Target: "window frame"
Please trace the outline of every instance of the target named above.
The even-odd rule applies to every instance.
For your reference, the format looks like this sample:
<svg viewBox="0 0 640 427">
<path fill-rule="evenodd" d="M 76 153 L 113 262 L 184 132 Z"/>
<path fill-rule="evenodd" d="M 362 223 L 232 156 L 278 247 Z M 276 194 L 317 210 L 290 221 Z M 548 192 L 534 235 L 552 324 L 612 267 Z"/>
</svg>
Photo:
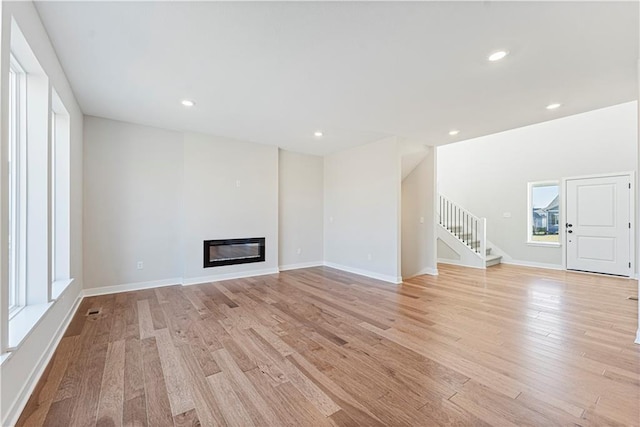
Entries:
<svg viewBox="0 0 640 427">
<path fill-rule="evenodd" d="M 548 180 L 544 181 L 527 182 L 527 219 L 526 244 L 531 246 L 550 247 L 560 247 L 562 244 L 560 233 L 560 223 L 562 216 L 562 203 L 559 203 L 557 219 L 558 223 L 558 242 L 552 242 L 536 241 L 532 239 L 533 235 L 533 192 L 535 188 L 542 187 L 547 187 L 554 186 L 558 188 L 558 192 L 559 202 L 562 200 L 562 189 L 560 180 Z"/>
<path fill-rule="evenodd" d="M 26 159 L 27 155 L 26 140 L 26 131 L 27 95 L 26 91 L 27 73 L 11 52 L 9 71 L 9 129 L 8 160 L 9 164 L 8 201 L 8 234 L 9 244 L 8 281 L 9 287 L 8 316 L 10 320 L 14 317 L 26 306 L 26 216 L 27 209 L 26 190 Z"/>
</svg>

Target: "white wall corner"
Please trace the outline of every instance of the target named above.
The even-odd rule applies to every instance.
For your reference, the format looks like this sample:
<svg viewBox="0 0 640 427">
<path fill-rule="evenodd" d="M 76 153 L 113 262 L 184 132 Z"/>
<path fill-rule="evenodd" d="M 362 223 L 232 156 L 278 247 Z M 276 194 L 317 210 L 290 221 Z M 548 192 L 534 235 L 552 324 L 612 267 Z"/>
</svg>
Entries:
<svg viewBox="0 0 640 427">
<path fill-rule="evenodd" d="M 7 425 L 11 426 L 16 424 L 20 416 L 40 379 L 51 360 L 66 330 L 77 311 L 83 298 L 82 292 L 77 296 L 73 305 L 55 332 L 45 350 L 29 375 L 28 379 L 23 386 L 13 403 L 9 405 L 9 408 L 0 421 L 3 426 Z M 3 363 L 11 359 L 12 352 L 8 357 L 3 359 Z"/>
</svg>

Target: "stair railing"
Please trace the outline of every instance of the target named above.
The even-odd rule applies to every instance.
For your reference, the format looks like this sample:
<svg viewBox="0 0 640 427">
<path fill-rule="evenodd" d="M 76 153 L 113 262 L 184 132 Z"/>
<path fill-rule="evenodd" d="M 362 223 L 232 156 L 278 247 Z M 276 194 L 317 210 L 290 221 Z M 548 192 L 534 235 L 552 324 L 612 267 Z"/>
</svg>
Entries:
<svg viewBox="0 0 640 427">
<path fill-rule="evenodd" d="M 479 218 L 446 197 L 439 194 L 438 201 L 438 210 L 439 224 L 484 259 L 486 258 L 486 218 Z"/>
</svg>

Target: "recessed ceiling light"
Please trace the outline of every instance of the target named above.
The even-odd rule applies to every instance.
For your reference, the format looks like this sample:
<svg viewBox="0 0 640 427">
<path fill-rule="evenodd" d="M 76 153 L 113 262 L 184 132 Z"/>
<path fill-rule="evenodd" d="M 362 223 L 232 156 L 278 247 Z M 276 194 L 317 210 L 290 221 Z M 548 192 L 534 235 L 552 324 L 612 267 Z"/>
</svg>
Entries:
<svg viewBox="0 0 640 427">
<path fill-rule="evenodd" d="M 181 104 L 186 107 L 192 107 L 196 104 L 195 103 L 194 101 L 185 99 L 181 101 Z"/>
<path fill-rule="evenodd" d="M 558 108 L 562 105 L 559 103 L 553 103 L 546 106 L 546 109 L 551 110 L 553 110 Z"/>
<path fill-rule="evenodd" d="M 318 138 L 323 136 L 323 132 L 321 131 L 315 131 L 314 134 L 315 137 L 319 137 Z"/>
<path fill-rule="evenodd" d="M 459 134 L 459 130 L 454 130 L 456 129 L 449 131 L 449 135 L 451 136 L 455 136 L 455 135 Z"/>
<path fill-rule="evenodd" d="M 490 55 L 489 55 L 487 59 L 492 62 L 498 61 L 504 58 L 508 55 L 508 51 L 502 50 L 494 52 Z"/>
</svg>

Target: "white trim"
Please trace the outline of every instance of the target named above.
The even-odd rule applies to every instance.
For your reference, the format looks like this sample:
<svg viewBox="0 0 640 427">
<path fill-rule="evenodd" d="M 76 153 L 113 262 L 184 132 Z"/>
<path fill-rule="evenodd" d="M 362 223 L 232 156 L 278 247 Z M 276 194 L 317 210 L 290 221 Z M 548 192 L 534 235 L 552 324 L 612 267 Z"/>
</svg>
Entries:
<svg viewBox="0 0 640 427">
<path fill-rule="evenodd" d="M 538 268 L 556 270 L 565 270 L 565 268 L 560 264 L 542 263 L 526 261 L 512 259 L 506 260 L 503 258 L 501 261 L 502 264 L 521 266 Z"/>
<path fill-rule="evenodd" d="M 636 336 L 636 338 L 634 342 L 636 344 L 640 344 L 640 327 L 637 331 Z"/>
<path fill-rule="evenodd" d="M 6 351 L 15 351 L 21 344 L 32 332 L 53 305 L 54 301 L 46 303 L 29 305 L 22 307 L 18 313 L 9 320 L 8 329 L 9 331 Z"/>
<path fill-rule="evenodd" d="M 527 227 L 526 244 L 531 246 L 552 247 L 560 246 L 562 241 L 560 233 L 562 215 L 561 213 L 563 192 L 562 191 L 563 180 L 548 180 L 546 181 L 535 181 L 527 183 Z M 533 216 L 532 215 L 533 205 L 532 200 L 533 194 L 533 189 L 537 187 L 549 187 L 552 186 L 558 186 L 558 198 L 560 215 L 558 218 L 558 234 L 559 242 L 550 242 L 546 243 L 542 242 L 537 242 L 532 239 Z"/>
<path fill-rule="evenodd" d="M 411 279 L 420 276 L 425 275 L 438 276 L 438 272 L 437 268 L 434 268 L 428 267 L 421 270 L 417 273 L 416 274 L 409 277 L 405 277 L 405 281 L 407 279 Z"/>
<path fill-rule="evenodd" d="M 310 262 L 300 263 L 284 265 L 279 266 L 279 271 L 285 271 L 298 269 L 316 267 L 325 265 L 323 261 L 314 261 Z"/>
<path fill-rule="evenodd" d="M 438 258 L 437 261 L 439 263 L 453 265 L 464 267 L 467 267 L 477 269 L 485 270 L 487 266 L 476 266 L 470 265 L 459 260 L 442 258 Z"/>
<path fill-rule="evenodd" d="M 42 376 L 61 340 L 63 335 L 77 311 L 83 296 L 79 294 L 71 309 L 67 314 L 64 320 L 57 329 L 45 351 L 42 355 L 30 374 L 29 378 L 18 395 L 5 414 L 4 420 L 1 420 L 2 425 L 14 425 L 18 420 L 37 384 Z M 2 361 L 4 362 L 10 358 L 12 353 Z"/>
<path fill-rule="evenodd" d="M 399 284 L 402 283 L 402 276 L 393 276 L 381 274 L 362 269 L 354 268 L 337 264 L 330 262 L 325 261 L 324 266 L 363 276 L 387 282 L 395 284 Z"/>
<path fill-rule="evenodd" d="M 540 242 L 533 241 L 525 243 L 529 246 L 540 247 L 560 247 L 563 245 L 559 242 Z"/>
<path fill-rule="evenodd" d="M 95 296 L 102 295 L 146 289 L 166 286 L 175 285 L 179 285 L 183 282 L 181 278 L 171 278 L 173 279 L 156 280 L 158 281 L 141 282 L 101 287 L 84 289 L 82 292 L 83 297 Z"/>
<path fill-rule="evenodd" d="M 182 279 L 182 285 L 185 286 L 228 280 L 265 275 L 278 274 L 279 270 L 276 268 L 270 268 L 272 269 L 267 269 L 246 271 L 229 273 L 226 273 L 215 275 Z"/>
</svg>

